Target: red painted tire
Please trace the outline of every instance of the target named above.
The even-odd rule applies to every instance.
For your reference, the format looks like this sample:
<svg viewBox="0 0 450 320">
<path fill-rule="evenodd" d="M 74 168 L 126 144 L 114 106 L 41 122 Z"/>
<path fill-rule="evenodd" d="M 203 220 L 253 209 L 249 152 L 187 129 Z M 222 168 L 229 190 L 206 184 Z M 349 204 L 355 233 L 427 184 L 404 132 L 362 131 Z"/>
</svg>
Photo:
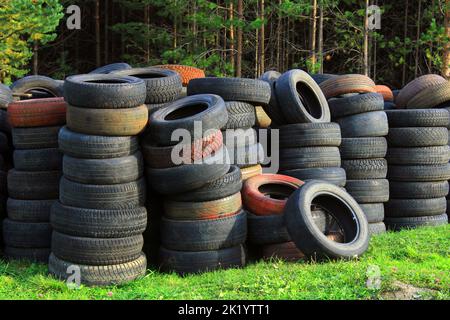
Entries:
<svg viewBox="0 0 450 320">
<path fill-rule="evenodd" d="M 174 164 L 172 158 L 172 154 L 174 150 L 180 151 L 176 153 L 181 155 L 184 164 L 190 164 L 196 161 L 209 157 L 212 153 L 220 150 L 223 145 L 223 136 L 221 131 L 217 130 L 216 132 L 201 139 L 194 141 L 191 146 L 191 154 L 186 155 L 182 154 L 183 150 L 183 145 L 170 146 L 162 147 L 154 145 L 150 142 L 145 142 L 142 147 L 144 157 L 148 167 L 157 169 L 174 167 L 180 164 Z"/>
<path fill-rule="evenodd" d="M 27 100 L 10 103 L 8 109 L 8 115 L 9 121 L 12 127 L 20 128 L 23 127 L 34 127 L 55 126 L 64 125 L 66 122 L 66 115 L 67 105 L 63 98 L 49 98 L 47 99 L 37 99 Z"/>
<path fill-rule="evenodd" d="M 394 100 L 394 96 L 392 90 L 388 87 L 384 85 L 376 85 L 375 88 L 376 92 L 383 95 L 384 101 L 387 102 L 393 102 Z"/>
<path fill-rule="evenodd" d="M 292 193 L 304 184 L 304 182 L 298 179 L 283 175 L 267 174 L 262 174 L 248 179 L 245 183 L 242 191 L 244 206 L 253 214 L 258 216 L 277 215 L 283 214 L 287 199 Z"/>
</svg>

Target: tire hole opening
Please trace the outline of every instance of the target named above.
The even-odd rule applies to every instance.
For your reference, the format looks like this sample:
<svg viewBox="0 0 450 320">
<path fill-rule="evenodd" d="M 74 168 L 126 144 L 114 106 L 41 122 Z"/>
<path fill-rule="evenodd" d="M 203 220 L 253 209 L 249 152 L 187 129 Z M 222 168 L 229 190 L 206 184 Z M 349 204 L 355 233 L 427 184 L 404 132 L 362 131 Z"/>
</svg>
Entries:
<svg viewBox="0 0 450 320">
<path fill-rule="evenodd" d="M 318 99 L 316 95 L 310 87 L 305 84 L 301 82 L 297 83 L 296 88 L 298 95 L 301 101 L 308 113 L 316 119 L 320 119 L 323 115 L 322 113 L 322 109 L 320 105 L 320 101 Z"/>
<path fill-rule="evenodd" d="M 297 189 L 296 187 L 288 185 L 276 184 L 267 184 L 260 186 L 258 189 L 263 195 L 269 198 L 277 200 L 287 200 Z"/>
<path fill-rule="evenodd" d="M 165 116 L 164 120 L 172 121 L 173 120 L 177 120 L 190 117 L 198 114 L 203 112 L 208 109 L 208 105 L 206 104 L 193 104 L 191 105 L 187 105 L 180 108 L 171 112 Z"/>
</svg>

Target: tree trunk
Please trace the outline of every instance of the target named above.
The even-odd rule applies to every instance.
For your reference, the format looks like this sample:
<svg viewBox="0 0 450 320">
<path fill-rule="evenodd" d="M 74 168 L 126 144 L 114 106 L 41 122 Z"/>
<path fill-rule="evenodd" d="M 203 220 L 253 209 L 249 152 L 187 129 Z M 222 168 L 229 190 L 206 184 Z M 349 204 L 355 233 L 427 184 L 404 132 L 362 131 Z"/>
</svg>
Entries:
<svg viewBox="0 0 450 320">
<path fill-rule="evenodd" d="M 418 5 L 418 9 L 417 26 L 416 41 L 415 60 L 415 77 L 416 79 L 418 75 L 419 63 L 419 44 L 421 29 L 421 9 L 422 0 L 419 0 Z"/>
<path fill-rule="evenodd" d="M 278 9 L 277 7 L 278 12 L 277 31 L 277 46 L 276 44 L 277 50 L 277 54 L 276 58 L 277 70 L 281 72 L 282 67 L 282 63 L 281 59 L 282 53 L 281 43 L 282 35 L 282 16 L 280 7 L 282 3 L 282 0 L 278 0 Z"/>
<path fill-rule="evenodd" d="M 319 35 L 318 46 L 319 60 L 320 66 L 319 73 L 323 74 L 324 70 L 324 66 L 323 65 L 324 61 L 323 56 L 323 29 L 324 15 L 324 11 L 323 13 L 324 7 L 322 3 L 320 5 L 319 28 Z"/>
<path fill-rule="evenodd" d="M 39 74 L 38 65 L 39 58 L 38 55 L 38 50 L 39 48 L 38 41 L 34 41 L 33 50 L 33 73 L 34 75 L 38 75 Z"/>
<path fill-rule="evenodd" d="M 96 46 L 95 44 L 96 50 L 96 66 L 99 67 L 101 66 L 101 52 L 100 33 L 100 0 L 96 0 L 95 7 L 95 38 Z"/>
<path fill-rule="evenodd" d="M 312 0 L 312 8 L 311 19 L 310 44 L 311 68 L 311 72 L 315 73 L 315 68 L 317 60 L 316 52 L 316 48 L 317 26 L 317 0 Z"/>
<path fill-rule="evenodd" d="M 147 66 L 150 62 L 150 6 L 148 5 L 146 5 L 144 9 L 144 16 L 146 28 L 146 37 L 145 41 L 146 47 L 146 60 Z"/>
<path fill-rule="evenodd" d="M 123 57 L 125 53 L 125 36 L 123 32 L 121 34 L 121 56 Z M 126 12 L 124 11 L 126 10 L 124 6 L 123 6 L 121 10 L 121 22 L 122 24 L 125 23 Z"/>
<path fill-rule="evenodd" d="M 445 46 L 443 61 L 443 76 L 447 78 L 448 80 L 450 77 L 450 43 L 447 42 Z M 445 29 L 447 37 L 450 37 L 450 0 L 446 0 L 445 3 Z"/>
<path fill-rule="evenodd" d="M 262 75 L 265 71 L 265 0 L 260 0 L 260 11 L 259 9 L 260 15 L 260 19 L 262 22 L 261 28 L 260 29 L 260 33 L 259 38 L 260 36 L 259 45 L 259 68 L 258 77 Z"/>
<path fill-rule="evenodd" d="M 408 33 L 408 20 L 409 4 L 409 0 L 406 0 L 405 7 L 404 26 L 404 33 L 403 37 L 404 45 L 404 50 L 405 52 L 403 56 L 403 60 L 402 81 L 402 87 L 404 87 L 406 83 L 406 71 L 407 65 L 406 58 L 406 40 Z"/>
<path fill-rule="evenodd" d="M 369 0 L 365 0 L 366 6 L 366 8 L 365 6 L 366 12 L 364 22 L 364 38 L 363 59 L 363 69 L 364 75 L 369 76 L 369 67 L 370 69 L 369 62 L 369 27 L 368 14 L 369 14 L 368 10 L 369 4 Z"/>
<path fill-rule="evenodd" d="M 243 11 L 243 0 L 238 0 L 238 17 L 240 21 L 240 22 L 237 33 L 237 47 L 236 68 L 236 77 L 242 77 L 242 66 L 243 44 L 243 30 L 241 24 L 242 24 L 244 20 Z"/>
<path fill-rule="evenodd" d="M 235 39 L 234 20 L 234 5 L 233 1 L 231 1 L 229 7 L 229 21 L 231 21 L 230 32 L 229 38 L 230 48 L 231 53 L 230 56 L 230 63 L 233 67 L 234 69 L 235 63 L 235 55 L 236 57 L 235 48 Z"/>
<path fill-rule="evenodd" d="M 105 0 L 104 2 L 105 6 L 104 10 L 105 14 L 104 21 L 104 60 L 105 64 L 107 64 L 109 60 L 109 34 L 108 36 L 109 28 L 109 0 Z"/>
</svg>

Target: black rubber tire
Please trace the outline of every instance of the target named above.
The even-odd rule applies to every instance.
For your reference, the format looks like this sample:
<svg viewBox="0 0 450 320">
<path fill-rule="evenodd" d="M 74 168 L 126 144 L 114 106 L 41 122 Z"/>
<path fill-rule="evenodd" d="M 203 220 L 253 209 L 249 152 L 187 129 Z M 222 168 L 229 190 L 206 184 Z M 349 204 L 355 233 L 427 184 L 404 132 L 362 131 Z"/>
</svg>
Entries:
<svg viewBox="0 0 450 320">
<path fill-rule="evenodd" d="M 126 76 L 135 77 L 141 79 L 145 82 L 147 90 L 145 104 L 158 104 L 171 102 L 177 100 L 180 96 L 182 92 L 182 81 L 180 75 L 176 72 L 171 70 L 149 67 L 151 68 L 135 68 L 126 70 L 116 71 L 110 73 L 119 76 Z"/>
<path fill-rule="evenodd" d="M 60 191 L 60 202 L 65 205 L 89 209 L 113 210 L 130 209 L 143 206 L 145 205 L 146 197 L 146 190 L 145 179 L 142 179 L 128 183 L 112 185 L 90 185 L 73 182 L 63 177 L 61 180 Z"/>
<path fill-rule="evenodd" d="M 11 127 L 9 123 L 7 112 L 6 110 L 0 109 L 0 131 L 6 133 L 10 133 L 11 131 Z"/>
<path fill-rule="evenodd" d="M 271 96 L 271 89 L 269 84 L 263 81 L 259 80 L 239 78 L 214 78 L 208 77 L 206 78 L 193 79 L 189 83 L 187 89 L 188 96 L 191 96 L 201 94 L 214 94 L 222 97 L 226 101 L 237 101 L 246 102 L 256 106 L 262 105 L 266 105 L 269 103 Z"/>
<path fill-rule="evenodd" d="M 296 169 L 319 168 L 326 167 L 341 167 L 341 159 L 339 149 L 338 147 L 307 147 L 303 148 L 280 149 L 280 170 L 284 171 Z"/>
<path fill-rule="evenodd" d="M 247 239 L 249 243 L 256 245 L 263 245 L 283 243 L 292 241 L 291 236 L 290 236 L 285 224 L 285 219 L 283 215 L 279 215 L 259 216 L 248 213 L 247 219 L 248 227 L 248 234 Z M 314 222 L 321 232 L 325 234 L 327 230 L 327 213 L 322 210 L 315 210 L 311 212 Z"/>
<path fill-rule="evenodd" d="M 143 236 L 139 235 L 122 238 L 91 238 L 70 236 L 54 231 L 52 237 L 52 251 L 55 256 L 64 260 L 87 265 L 113 265 L 125 263 L 135 260 L 140 256 L 143 246 Z"/>
<path fill-rule="evenodd" d="M 369 243 L 369 233 L 367 220 L 362 210 L 353 198 L 341 188 L 330 184 L 317 181 L 312 181 L 307 183 L 300 188 L 291 196 L 287 202 L 284 213 L 287 228 L 292 239 L 300 250 L 309 258 L 323 258 L 352 259 L 363 254 L 367 250 Z M 340 225 L 347 243 L 338 243 L 325 237 L 314 224 L 311 213 L 311 204 L 320 205 L 326 212 L 333 212 L 333 215 Z"/>
<path fill-rule="evenodd" d="M 387 135 L 389 131 L 389 127 L 386 115 L 384 111 L 378 111 L 376 112 L 372 112 L 364 113 L 342 118 L 334 120 L 341 126 L 341 133 L 343 138 L 375 137 L 383 137 Z"/>
<path fill-rule="evenodd" d="M 130 65 L 126 63 L 121 62 L 119 63 L 115 63 L 106 65 L 98 68 L 90 72 L 90 74 L 108 74 L 115 71 L 123 70 L 127 70 L 132 68 Z"/>
<path fill-rule="evenodd" d="M 385 217 L 385 213 L 384 204 L 382 203 L 375 203 L 371 204 L 360 204 L 361 210 L 362 208 L 369 224 L 383 222 Z"/>
<path fill-rule="evenodd" d="M 15 150 L 13 154 L 14 164 L 15 169 L 21 171 L 58 171 L 62 169 L 62 154 L 58 148 L 53 148 L 49 149 L 42 149 L 20 150 Z"/>
<path fill-rule="evenodd" d="M 105 185 L 129 183 L 140 179 L 144 173 L 144 162 L 142 153 L 138 152 L 134 154 L 126 157 L 107 159 L 81 159 L 68 156 L 64 156 L 63 163 L 63 172 L 65 177 L 69 180 L 79 183 Z"/>
<path fill-rule="evenodd" d="M 88 286 L 106 286 L 126 284 L 144 276 L 147 268 L 147 261 L 145 255 L 141 254 L 136 260 L 126 263 L 117 265 L 103 266 L 77 265 L 80 269 L 81 283 Z M 59 259 L 53 254 L 51 254 L 49 260 L 49 273 L 54 276 L 62 280 L 67 280 L 72 275 L 67 273 L 70 267 L 73 266 L 73 262 L 70 262 Z"/>
<path fill-rule="evenodd" d="M 13 169 L 8 172 L 8 192 L 10 197 L 20 200 L 40 200 L 57 199 L 59 194 L 59 183 L 61 176 L 61 171 L 38 171 L 32 172 L 18 171 Z"/>
<path fill-rule="evenodd" d="M 386 217 L 392 218 L 401 217 L 408 217 L 427 216 L 440 215 L 447 210 L 447 202 L 445 196 L 440 198 L 426 199 L 390 199 L 390 201 L 385 204 L 385 209 Z"/>
<path fill-rule="evenodd" d="M 51 242 L 51 227 L 49 223 L 35 223 L 21 222 L 13 221 L 9 219 L 5 219 L 3 222 L 3 237 L 5 245 L 18 248 L 50 248 Z"/>
<path fill-rule="evenodd" d="M 8 216 L 10 220 L 17 221 L 35 223 L 44 222 L 48 222 L 50 219 L 50 214 L 52 205 L 57 201 L 55 200 L 18 200 L 9 198 L 7 202 L 7 206 Z"/>
<path fill-rule="evenodd" d="M 3 109 L 7 109 L 9 103 L 10 103 L 13 101 L 12 90 L 7 86 L 0 83 L 0 108 Z"/>
<path fill-rule="evenodd" d="M 28 262 L 48 264 L 49 258 L 51 252 L 51 248 L 18 248 L 7 246 L 4 249 L 4 254 L 7 259 L 12 260 L 24 261 Z"/>
<path fill-rule="evenodd" d="M 413 127 L 408 128 L 390 128 L 387 138 L 390 147 L 419 147 L 442 146 L 448 145 L 449 139 L 448 129 L 443 127 L 442 128 L 436 127 Z"/>
<path fill-rule="evenodd" d="M 246 255 L 243 246 L 239 245 L 234 247 L 211 251 L 190 252 L 174 251 L 161 247 L 159 251 L 159 256 L 160 270 L 164 272 L 174 272 L 181 275 L 194 274 L 219 270 L 224 270 L 232 268 L 240 268 L 245 266 L 246 260 Z"/>
<path fill-rule="evenodd" d="M 89 74 L 87 75 L 79 75 L 71 76 L 65 79 L 64 88 L 64 97 L 68 104 L 77 107 L 105 109 L 134 108 L 144 104 L 146 99 L 146 87 L 143 80 L 133 77 L 120 76 L 109 74 L 105 75 L 101 74 Z"/>
<path fill-rule="evenodd" d="M 285 119 L 289 123 L 326 123 L 331 121 L 331 116 L 327 101 L 318 84 L 306 72 L 296 69 L 285 73 L 277 80 L 275 88 L 279 105 Z"/>
<path fill-rule="evenodd" d="M 431 199 L 435 198 L 446 197 L 449 193 L 449 185 L 448 181 L 430 182 L 401 182 L 391 181 L 390 186 L 390 193 L 392 199 Z"/>
<path fill-rule="evenodd" d="M 272 120 L 272 124 L 276 125 L 285 124 L 286 122 L 280 108 L 277 97 L 276 90 L 277 81 L 281 75 L 281 73 L 274 71 L 269 71 L 264 73 L 260 80 L 267 82 L 271 88 L 271 96 L 270 100 L 268 104 L 263 106 L 264 110 L 270 118 Z"/>
<path fill-rule="evenodd" d="M 429 165 L 407 166 L 399 166 L 393 165 L 388 167 L 388 179 L 393 181 L 416 182 L 424 182 L 439 181 L 450 180 L 450 163 L 439 165 Z"/>
<path fill-rule="evenodd" d="M 5 171 L 1 171 L 0 169 L 0 199 L 2 199 L 1 197 L 8 194 L 8 190 L 7 183 L 8 185 L 7 178 L 7 174 Z"/>
<path fill-rule="evenodd" d="M 341 156 L 343 160 L 352 159 L 363 159 L 384 158 L 387 153 L 388 146 L 386 138 L 382 137 L 370 137 L 366 138 L 343 138 L 340 148 Z"/>
<path fill-rule="evenodd" d="M 361 94 L 346 96 L 348 97 L 331 98 L 328 102 L 332 117 L 332 119 L 336 119 L 353 115 L 384 110 L 384 100 L 382 95 L 378 93 L 364 93 L 366 94 Z"/>
<path fill-rule="evenodd" d="M 393 128 L 408 127 L 447 127 L 450 122 L 450 116 L 448 112 L 444 109 L 417 109 L 415 110 L 390 110 L 386 111 L 388 118 L 389 122 L 389 126 Z"/>
<path fill-rule="evenodd" d="M 381 223 L 373 223 L 369 224 L 369 232 L 371 236 L 379 235 L 382 234 L 386 233 L 387 228 L 384 222 L 379 222 Z"/>
<path fill-rule="evenodd" d="M 145 230 L 147 225 L 147 211 L 145 207 L 139 207 L 131 209 L 113 210 L 105 210 L 85 209 L 66 206 L 56 202 L 51 209 L 50 221 L 54 230 L 64 234 L 81 237 L 100 238 L 123 238 L 142 234 Z"/>
<path fill-rule="evenodd" d="M 309 147 L 325 146 L 338 147 L 341 143 L 341 131 L 339 125 L 334 123 L 308 123 L 304 124 L 295 124 L 282 126 L 279 128 L 280 132 L 280 148 Z"/>
<path fill-rule="evenodd" d="M 174 201 L 187 202 L 197 201 L 198 202 L 213 201 L 227 197 L 237 193 L 242 189 L 243 184 L 241 171 L 239 167 L 232 165 L 228 173 L 214 181 L 209 183 L 198 189 L 188 192 L 175 195 L 169 198 Z"/>
<path fill-rule="evenodd" d="M 160 104 L 146 104 L 146 105 L 148 109 L 149 117 L 155 112 L 169 105 L 171 103 L 164 103 Z"/>
<path fill-rule="evenodd" d="M 388 161 L 389 165 L 439 165 L 448 163 L 450 159 L 450 148 L 447 144 L 446 146 L 432 147 L 401 148 L 389 148 L 387 154 L 386 158 Z"/>
<path fill-rule="evenodd" d="M 44 92 L 48 94 L 46 97 L 63 97 L 63 92 L 60 85 L 53 79 L 48 77 L 36 75 L 32 75 L 20 79 L 13 83 L 10 87 L 14 95 L 18 95 L 30 93 L 33 91 Z M 27 98 L 23 98 L 24 100 Z"/>
<path fill-rule="evenodd" d="M 53 127 L 49 127 L 27 128 L 12 128 L 12 141 L 15 148 L 20 150 L 35 149 L 58 148 L 58 134 L 61 127 L 57 126 Z"/>
<path fill-rule="evenodd" d="M 432 216 L 414 217 L 392 218 L 386 218 L 385 222 L 388 230 L 392 230 L 396 231 L 404 229 L 411 229 L 419 227 L 433 226 L 448 225 L 448 217 L 446 213 L 441 215 Z"/>
<path fill-rule="evenodd" d="M 228 121 L 224 128 L 225 129 L 251 128 L 255 126 L 256 122 L 256 114 L 255 107 L 252 105 L 247 103 L 234 101 L 230 101 L 225 103 L 228 114 Z"/>
<path fill-rule="evenodd" d="M 151 137 L 154 142 L 163 146 L 177 145 L 180 141 L 172 141 L 172 135 L 175 130 L 180 129 L 186 130 L 190 133 L 191 141 L 195 141 L 195 122 L 202 122 L 202 134 L 205 134 L 207 131 L 220 129 L 224 127 L 228 120 L 228 113 L 226 109 L 224 101 L 218 96 L 204 94 L 185 98 L 178 100 L 170 105 L 155 112 L 149 117 L 149 130 Z"/>
<path fill-rule="evenodd" d="M 177 167 L 161 169 L 154 169 L 146 167 L 146 174 L 147 180 L 152 188 L 158 191 L 158 193 L 166 195 L 172 195 L 192 191 L 201 188 L 207 184 L 213 182 L 226 174 L 230 169 L 230 165 L 226 163 L 223 163 L 223 152 L 227 152 L 225 147 L 215 154 L 204 160 L 202 164 L 198 164 L 182 165 Z"/>
<path fill-rule="evenodd" d="M 395 110 L 397 108 L 395 103 L 390 101 L 385 101 L 384 104 L 384 110 Z"/>
<path fill-rule="evenodd" d="M 346 173 L 344 169 L 336 167 L 331 167 L 327 168 L 316 168 L 302 169 L 298 169 L 283 171 L 279 172 L 279 174 L 290 176 L 298 179 L 304 181 L 316 180 L 320 180 L 328 182 L 336 185 L 342 187 L 344 187 L 346 183 Z"/>
<path fill-rule="evenodd" d="M 378 179 L 374 180 L 347 180 L 346 189 L 348 193 L 352 195 L 357 202 L 362 204 L 375 203 L 383 203 L 389 201 L 389 181 L 385 179 Z"/>
<path fill-rule="evenodd" d="M 347 179 L 352 180 L 382 179 L 386 179 L 388 171 L 388 165 L 386 159 L 364 159 L 360 160 L 342 160 L 342 168 L 346 170 Z"/>
<path fill-rule="evenodd" d="M 161 223 L 161 244 L 166 248 L 178 251 L 208 251 L 229 248 L 237 245 L 242 244 L 246 241 L 247 233 L 247 213 L 242 210 L 239 214 L 221 219 L 192 221 L 179 221 L 162 218 Z"/>
<path fill-rule="evenodd" d="M 90 159 L 105 159 L 125 157 L 135 153 L 139 150 L 138 137 L 112 137 L 88 135 L 78 133 L 71 131 L 66 127 L 63 127 L 59 133 L 59 149 L 66 155 L 77 158 Z"/>
<path fill-rule="evenodd" d="M 5 133 L 1 132 L 0 132 L 0 154 L 4 154 L 9 153 L 10 147 L 9 143 L 9 139 L 7 135 Z"/>
</svg>

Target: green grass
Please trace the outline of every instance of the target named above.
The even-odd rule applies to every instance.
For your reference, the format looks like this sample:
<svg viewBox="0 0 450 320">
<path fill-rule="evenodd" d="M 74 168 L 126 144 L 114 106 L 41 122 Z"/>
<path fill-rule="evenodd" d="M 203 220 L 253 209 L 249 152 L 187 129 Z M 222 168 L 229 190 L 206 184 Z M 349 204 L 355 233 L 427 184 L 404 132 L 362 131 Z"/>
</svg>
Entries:
<svg viewBox="0 0 450 320">
<path fill-rule="evenodd" d="M 339 261 L 319 263 L 288 263 L 277 261 L 253 264 L 244 269 L 230 270 L 185 277 L 169 274 L 161 274 L 151 271 L 142 279 L 121 287 L 95 288 L 83 287 L 77 290 L 69 290 L 64 283 L 50 277 L 46 274 L 47 266 L 14 262 L 0 262 L 0 299 L 161 299 L 300 299 L 383 299 L 387 294 L 396 290 L 396 283 L 408 284 L 415 287 L 429 289 L 426 294 L 415 298 L 450 299 L 450 225 L 441 227 L 421 229 L 396 233 L 390 233 L 372 238 L 370 250 L 361 258 L 353 261 Z M 381 268 L 382 284 L 380 289 L 368 289 L 366 285 L 367 277 L 367 270 L 372 264 Z"/>
</svg>

